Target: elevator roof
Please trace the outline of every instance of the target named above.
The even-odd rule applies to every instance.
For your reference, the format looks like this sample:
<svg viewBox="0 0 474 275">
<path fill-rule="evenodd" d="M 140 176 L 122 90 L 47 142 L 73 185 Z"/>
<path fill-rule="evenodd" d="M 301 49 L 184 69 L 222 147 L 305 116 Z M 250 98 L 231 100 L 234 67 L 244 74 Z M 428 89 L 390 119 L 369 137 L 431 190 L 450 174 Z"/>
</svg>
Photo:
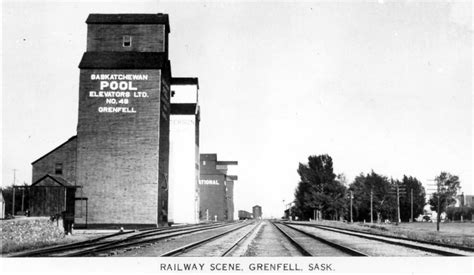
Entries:
<svg viewBox="0 0 474 275">
<path fill-rule="evenodd" d="M 89 15 L 86 21 L 87 24 L 154 24 L 165 25 L 168 33 L 170 31 L 169 20 L 168 14 L 156 13 L 158 14 L 89 14 Z"/>
</svg>

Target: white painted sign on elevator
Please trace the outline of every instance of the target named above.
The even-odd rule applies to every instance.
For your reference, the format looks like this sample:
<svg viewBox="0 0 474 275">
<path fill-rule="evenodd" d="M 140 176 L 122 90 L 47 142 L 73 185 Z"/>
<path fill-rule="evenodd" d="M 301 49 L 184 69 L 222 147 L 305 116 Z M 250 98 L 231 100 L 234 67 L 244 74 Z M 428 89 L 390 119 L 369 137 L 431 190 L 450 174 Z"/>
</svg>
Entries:
<svg viewBox="0 0 474 275">
<path fill-rule="evenodd" d="M 101 113 L 136 113 L 134 106 L 128 106 L 133 102 L 128 98 L 145 98 L 149 97 L 148 91 L 138 91 L 139 87 L 136 82 L 148 80 L 148 74 L 91 74 L 90 79 L 98 82 L 98 90 L 91 90 L 88 94 L 89 98 L 105 98 L 104 106 L 99 106 L 97 110 Z"/>
</svg>

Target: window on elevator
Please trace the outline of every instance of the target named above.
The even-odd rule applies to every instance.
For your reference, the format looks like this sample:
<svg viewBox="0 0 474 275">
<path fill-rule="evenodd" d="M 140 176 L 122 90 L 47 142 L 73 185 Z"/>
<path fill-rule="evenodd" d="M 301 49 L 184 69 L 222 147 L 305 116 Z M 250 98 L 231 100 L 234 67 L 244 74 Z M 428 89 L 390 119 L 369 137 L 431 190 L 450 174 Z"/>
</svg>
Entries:
<svg viewBox="0 0 474 275">
<path fill-rule="evenodd" d="M 63 164 L 61 163 L 55 163 L 55 174 L 62 175 L 63 173 Z"/>
<path fill-rule="evenodd" d="M 129 35 L 124 35 L 123 38 L 123 47 L 131 47 L 132 43 L 132 37 Z"/>
</svg>

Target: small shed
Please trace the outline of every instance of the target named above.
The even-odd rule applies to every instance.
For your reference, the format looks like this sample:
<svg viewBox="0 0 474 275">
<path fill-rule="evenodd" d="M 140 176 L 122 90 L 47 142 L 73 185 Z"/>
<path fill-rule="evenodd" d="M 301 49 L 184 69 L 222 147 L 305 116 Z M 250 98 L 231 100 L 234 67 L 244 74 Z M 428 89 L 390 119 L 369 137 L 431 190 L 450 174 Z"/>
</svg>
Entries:
<svg viewBox="0 0 474 275">
<path fill-rule="evenodd" d="M 75 192 L 78 187 L 72 184 L 62 177 L 58 175 L 47 174 L 35 182 L 29 187 L 30 201 L 30 216 L 49 216 L 60 215 L 64 213 L 70 216 L 74 217 L 75 197 Z"/>
</svg>

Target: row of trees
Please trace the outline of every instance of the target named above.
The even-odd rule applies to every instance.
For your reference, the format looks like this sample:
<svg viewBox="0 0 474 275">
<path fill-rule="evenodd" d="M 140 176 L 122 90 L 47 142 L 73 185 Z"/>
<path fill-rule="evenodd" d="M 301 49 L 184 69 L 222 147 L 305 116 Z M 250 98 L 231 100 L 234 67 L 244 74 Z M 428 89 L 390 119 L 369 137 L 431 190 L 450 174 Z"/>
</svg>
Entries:
<svg viewBox="0 0 474 275">
<path fill-rule="evenodd" d="M 397 186 L 405 186 L 405 192 L 399 197 L 400 217 L 401 221 L 406 221 L 410 220 L 412 207 L 411 201 L 413 198 L 413 215 L 416 216 L 423 213 L 423 208 L 425 204 L 425 190 L 421 183 L 414 177 L 404 175 L 402 180 L 392 180 L 373 171 L 368 175 L 361 174 L 355 178 L 354 182 L 350 185 L 349 190 L 353 192 L 354 199 L 353 202 L 354 220 L 370 220 L 370 203 L 372 195 L 372 202 L 373 216 L 379 221 L 388 219 L 393 221 L 397 219 L 397 201 L 396 190 Z"/>
<path fill-rule="evenodd" d="M 5 202 L 5 215 L 12 215 L 13 195 L 15 195 L 15 212 L 22 211 L 22 206 L 24 211 L 25 210 L 29 208 L 29 194 L 27 190 L 29 190 L 27 188 L 23 189 L 22 188 L 27 186 L 27 184 L 23 184 L 25 185 L 19 186 L 17 184 L 15 192 L 13 192 L 13 186 L 0 187 L 0 193 L 1 191 Z M 23 202 L 23 206 L 22 205 Z"/>
<path fill-rule="evenodd" d="M 404 188 L 399 193 L 400 220 L 406 221 L 423 213 L 423 209 L 426 203 L 425 190 L 421 183 L 417 178 L 410 176 L 405 176 L 400 180 L 394 180 L 373 172 L 359 175 L 347 187 L 344 175 L 336 175 L 333 170 L 333 161 L 329 155 L 308 156 L 308 164 L 300 163 L 297 171 L 300 177 L 300 181 L 295 191 L 294 205 L 291 210 L 292 216 L 297 216 L 305 221 L 315 216 L 315 211 L 318 211 L 323 219 L 331 219 L 336 220 L 342 218 L 350 221 L 350 200 L 352 194 L 352 217 L 354 221 L 371 221 L 371 200 L 372 202 L 372 219 L 380 221 L 388 219 L 394 222 L 397 218 L 397 186 Z M 437 210 L 439 201 L 441 211 L 446 210 L 446 206 L 452 203 L 460 187 L 458 177 L 444 172 L 435 179 L 439 190 L 429 200 L 432 210 Z"/>
</svg>

